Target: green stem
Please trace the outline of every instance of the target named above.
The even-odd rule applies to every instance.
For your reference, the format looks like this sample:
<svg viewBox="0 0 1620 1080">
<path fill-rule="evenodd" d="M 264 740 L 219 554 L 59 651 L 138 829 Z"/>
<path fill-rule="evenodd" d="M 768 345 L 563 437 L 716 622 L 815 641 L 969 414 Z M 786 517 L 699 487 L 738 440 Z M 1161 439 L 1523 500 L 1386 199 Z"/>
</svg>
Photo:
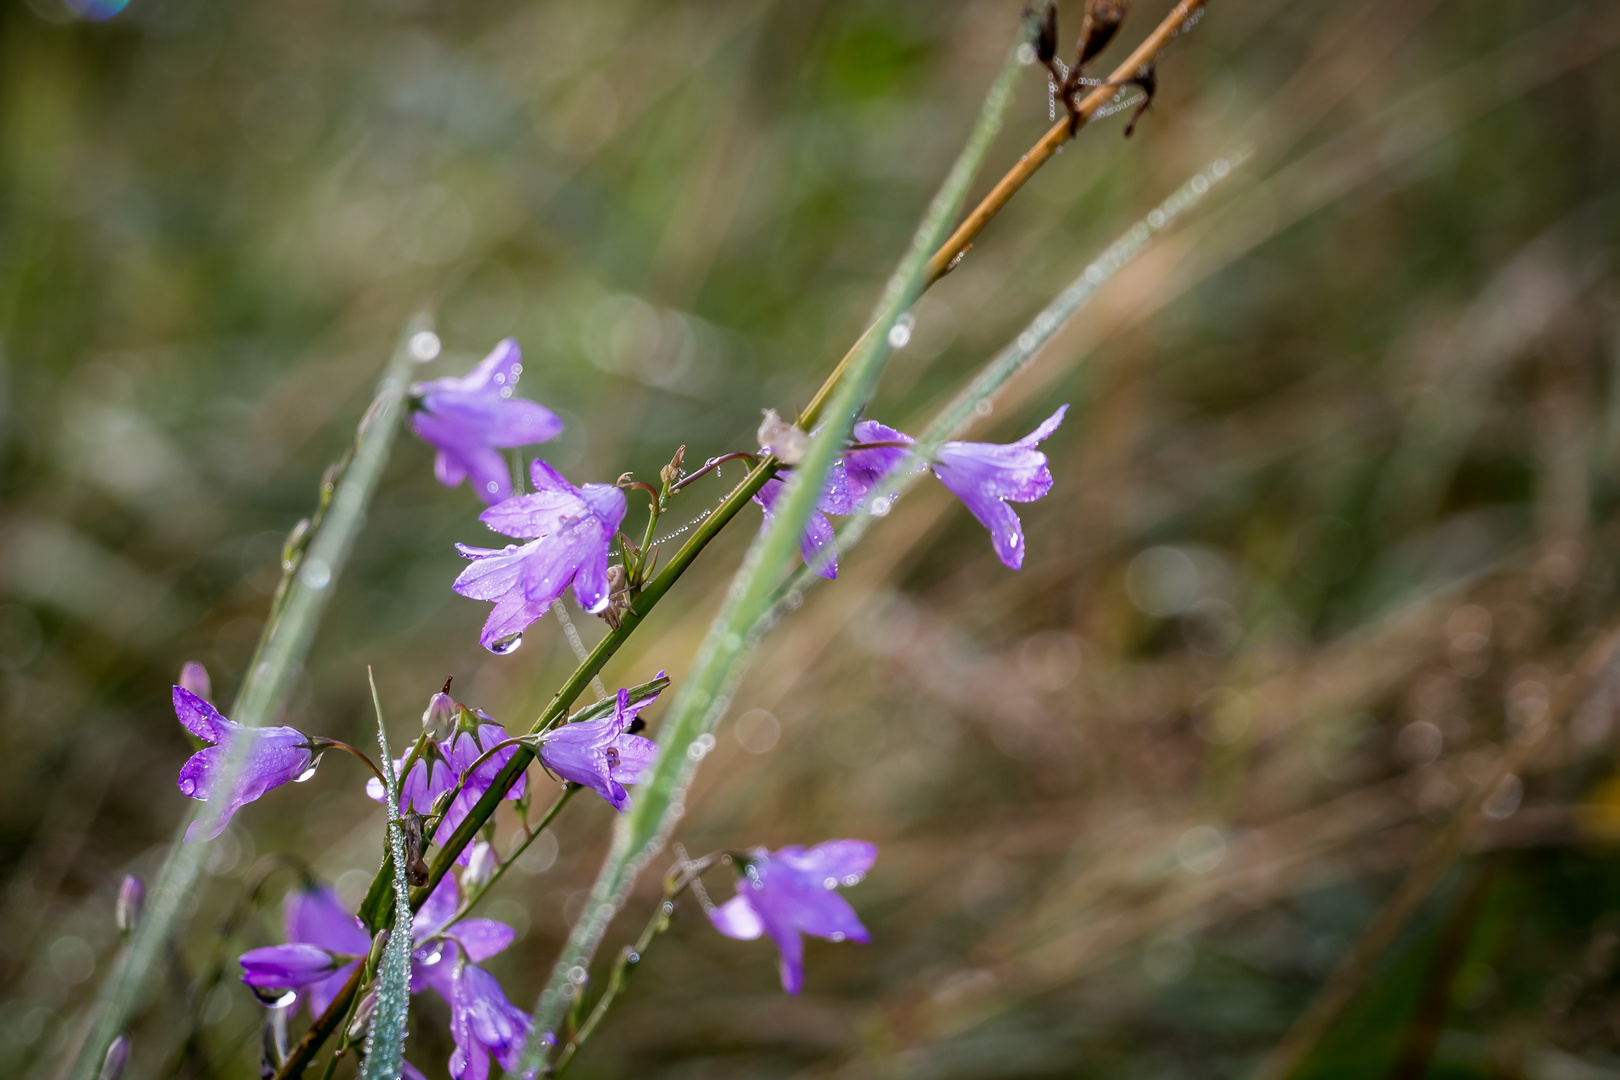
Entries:
<svg viewBox="0 0 1620 1080">
<path fill-rule="evenodd" d="M 322 519 L 261 638 L 258 651 L 229 714 L 234 721 L 248 727 L 259 727 L 275 718 L 292 689 L 380 480 L 398 425 L 414 360 L 407 343 L 430 323 L 420 315 L 408 323 L 358 431 L 354 457 L 337 484 Z M 178 928 L 202 873 L 210 848 L 206 843 L 185 843 L 185 824 L 172 842 L 166 861 L 151 892 L 147 910 L 118 963 L 93 1002 L 89 1029 L 67 1074 L 68 1080 L 95 1080 L 110 1043 L 123 1030 L 144 995 L 155 966 Z M 242 762 L 227 759 L 225 777 L 232 777 Z M 186 824 L 213 810 L 208 806 L 198 806 Z"/>
<path fill-rule="evenodd" d="M 824 423 L 812 439 L 776 507 L 771 525 L 754 541 L 660 733 L 661 753 L 638 787 L 635 805 L 617 823 L 613 844 L 582 915 L 574 927 L 534 1011 L 536 1030 L 556 1030 L 579 988 L 569 971 L 588 967 L 609 924 L 645 864 L 654 856 L 684 811 L 685 795 L 703 753 L 698 740 L 716 724 L 751 654 L 759 618 L 770 606 L 777 585 L 798 555 L 800 533 L 819 499 L 825 478 L 847 442 L 858 411 L 866 405 L 890 354 L 890 329 L 927 286 L 929 261 L 965 198 L 968 187 L 1010 103 L 1020 64 L 1013 48 L 989 93 L 973 130 L 885 290 L 873 328 L 864 336 L 831 398 Z M 539 1069 L 546 1051 L 538 1039 L 529 1041 L 514 1076 Z M 1028 41 L 1034 28 L 1027 17 L 1019 42 Z"/>
</svg>

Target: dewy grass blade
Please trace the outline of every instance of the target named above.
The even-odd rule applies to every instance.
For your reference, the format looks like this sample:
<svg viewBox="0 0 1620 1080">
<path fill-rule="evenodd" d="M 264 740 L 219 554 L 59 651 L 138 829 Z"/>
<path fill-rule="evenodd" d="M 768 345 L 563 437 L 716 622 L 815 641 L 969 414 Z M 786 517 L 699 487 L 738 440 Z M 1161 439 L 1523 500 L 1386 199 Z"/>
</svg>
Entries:
<svg viewBox="0 0 1620 1080">
<path fill-rule="evenodd" d="M 383 471 L 404 406 L 404 396 L 415 359 L 408 345 L 414 334 L 431 328 L 428 319 L 420 315 L 407 325 L 358 432 L 353 459 L 337 486 L 324 518 L 264 632 L 253 664 L 228 715 L 232 720 L 252 728 L 274 719 L 294 684 Z M 210 852 L 209 844 L 182 842 L 187 825 L 210 808 L 201 804 L 177 832 L 162 870 L 151 889 L 145 915 L 93 1005 L 88 1032 L 79 1048 L 67 1080 L 95 1080 L 110 1042 L 124 1029 L 147 987 L 157 960 L 165 954 Z M 241 766 L 239 761 L 227 760 L 227 770 Z M 229 782 L 217 785 L 222 792 L 230 787 Z"/>
<path fill-rule="evenodd" d="M 1015 47 L 992 86 L 970 137 L 916 232 L 912 244 L 885 289 L 872 333 L 866 334 L 836 388 L 824 421 L 778 503 L 773 523 L 753 544 L 660 733 L 661 755 L 635 794 L 635 805 L 618 823 L 612 848 L 535 1011 L 536 1030 L 555 1032 L 583 983 L 584 974 L 609 923 L 642 868 L 659 849 L 684 810 L 684 796 L 698 764 L 712 742 L 711 732 L 752 652 L 753 629 L 769 606 L 777 584 L 798 554 L 799 535 L 818 498 L 826 476 L 846 442 L 857 413 L 868 400 L 890 354 L 889 331 L 928 283 L 928 261 L 943 239 L 1004 116 L 1020 66 Z M 545 1049 L 539 1039 L 531 1039 L 516 1075 L 539 1067 Z"/>
<path fill-rule="evenodd" d="M 873 486 L 888 496 L 884 511 L 924 474 L 911 471 L 915 463 L 932 461 L 942 444 L 962 435 L 982 408 L 1054 338 L 1114 275 L 1136 258 L 1154 237 L 1198 204 L 1216 185 L 1231 175 L 1250 155 L 1248 149 L 1238 149 L 1215 159 L 1116 240 L 1043 310 L 929 423 L 913 450 L 886 479 Z M 779 600 L 763 617 L 764 628 L 800 602 L 806 590 L 821 580 L 809 567 L 802 568 L 779 591 Z M 839 554 L 845 553 L 855 545 L 878 516 L 864 505 L 838 529 L 836 545 Z"/>
<path fill-rule="evenodd" d="M 384 721 L 375 681 L 368 666 L 368 676 L 378 724 L 378 736 L 389 811 L 388 834 L 393 866 L 394 923 L 380 963 L 376 991 L 376 1005 L 366 1037 L 364 1080 L 398 1080 L 401 1074 L 407 1014 L 410 997 L 412 922 L 409 885 L 405 876 L 404 825 L 399 816 L 398 779 L 387 739 Z"/>
</svg>

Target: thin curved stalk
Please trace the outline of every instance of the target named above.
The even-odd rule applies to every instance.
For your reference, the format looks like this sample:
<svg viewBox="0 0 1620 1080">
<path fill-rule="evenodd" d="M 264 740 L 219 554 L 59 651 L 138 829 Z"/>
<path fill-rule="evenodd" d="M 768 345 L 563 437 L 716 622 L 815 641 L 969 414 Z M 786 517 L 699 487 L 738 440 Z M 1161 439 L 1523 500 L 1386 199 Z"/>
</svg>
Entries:
<svg viewBox="0 0 1620 1080">
<path fill-rule="evenodd" d="M 661 753 L 638 787 L 635 804 L 617 823 L 613 844 L 585 907 L 534 1010 L 536 1030 L 555 1032 L 581 985 L 577 975 L 587 969 L 609 924 L 642 869 L 658 850 L 684 811 L 684 795 L 708 746 L 700 741 L 717 722 L 752 653 L 754 627 L 771 602 L 775 586 L 798 555 L 799 537 L 818 499 L 827 474 L 847 442 L 856 417 L 869 398 L 890 355 L 889 330 L 929 284 L 928 267 L 1004 117 L 1020 65 L 1014 47 L 993 84 L 971 134 L 885 290 L 873 327 L 862 339 L 828 400 L 826 421 L 813 437 L 778 503 L 770 526 L 754 541 L 660 733 Z M 546 1049 L 536 1038 L 527 1045 L 515 1075 L 539 1069 Z M 1027 20 L 1020 41 L 1028 41 L 1032 28 Z"/>
<path fill-rule="evenodd" d="M 233 720 L 251 728 L 274 720 L 291 691 L 380 480 L 397 429 L 414 360 L 409 344 L 412 336 L 431 327 L 429 318 L 419 315 L 408 322 L 359 429 L 352 460 L 331 493 L 331 499 L 305 553 L 283 585 L 250 668 L 229 714 Z M 88 1031 L 67 1074 L 68 1080 L 95 1080 L 109 1045 L 125 1026 L 142 998 L 159 957 L 164 956 L 203 870 L 210 849 L 207 843 L 184 842 L 185 829 L 211 808 L 200 804 L 176 834 L 152 892 L 144 917 L 93 1004 Z M 227 759 L 226 777 L 242 763 Z"/>
</svg>

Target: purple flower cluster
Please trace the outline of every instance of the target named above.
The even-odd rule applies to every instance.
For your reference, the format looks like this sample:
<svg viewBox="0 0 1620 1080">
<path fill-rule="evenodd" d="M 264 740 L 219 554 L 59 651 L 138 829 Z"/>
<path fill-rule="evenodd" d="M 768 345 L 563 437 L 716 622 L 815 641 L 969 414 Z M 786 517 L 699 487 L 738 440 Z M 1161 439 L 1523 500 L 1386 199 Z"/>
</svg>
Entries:
<svg viewBox="0 0 1620 1080">
<path fill-rule="evenodd" d="M 532 1025 L 531 1016 L 511 1004 L 496 979 L 477 965 L 503 951 L 516 937 L 511 926 L 481 917 L 456 919 L 461 903 L 459 883 L 448 874 L 425 902 L 413 921 L 412 994 L 432 989 L 451 1007 L 450 1032 L 454 1046 L 449 1071 L 454 1080 L 487 1080 L 492 1055 L 504 1071 L 513 1071 Z M 323 1014 L 370 950 L 370 939 L 361 923 L 329 887 L 311 882 L 290 893 L 285 904 L 285 944 L 251 950 L 240 957 L 244 982 L 274 1005 L 308 1003 L 312 1016 Z M 421 1075 L 408 1065 L 405 1075 Z"/>
<path fill-rule="evenodd" d="M 779 951 L 781 983 L 786 993 L 797 995 L 803 987 L 803 933 L 833 941 L 869 942 L 869 934 L 846 900 L 834 890 L 858 883 L 876 860 L 877 846 L 862 840 L 830 840 L 809 849 L 794 845 L 771 852 L 762 847 L 751 852 L 736 883 L 736 896 L 709 912 L 712 923 L 723 935 L 747 941 L 769 935 Z"/>
<path fill-rule="evenodd" d="M 937 478 L 966 505 L 970 512 L 989 530 L 997 557 L 1011 569 L 1021 568 L 1024 540 L 1021 523 L 1007 502 L 1033 502 L 1049 492 L 1053 482 L 1045 454 L 1035 448 L 1061 424 L 1068 405 L 1062 406 L 1027 437 L 1009 445 L 954 441 L 943 444 L 932 467 Z M 808 565 L 824 578 L 836 578 L 836 554 L 833 528 L 825 515 L 851 513 L 863 507 L 882 514 L 894 493 L 876 493 L 881 482 L 904 463 L 914 439 L 902 432 L 868 419 L 854 425 L 853 446 L 835 464 L 800 541 L 801 554 Z M 765 514 L 762 528 L 769 526 L 790 470 L 783 470 L 753 497 Z M 927 466 L 919 462 L 913 471 Z"/>
</svg>

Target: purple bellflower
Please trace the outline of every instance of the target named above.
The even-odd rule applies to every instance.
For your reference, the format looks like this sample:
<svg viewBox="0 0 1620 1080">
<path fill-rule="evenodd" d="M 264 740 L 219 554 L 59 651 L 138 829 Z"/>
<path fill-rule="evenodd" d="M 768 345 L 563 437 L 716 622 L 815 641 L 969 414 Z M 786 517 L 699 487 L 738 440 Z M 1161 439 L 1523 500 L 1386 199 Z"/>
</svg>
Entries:
<svg viewBox="0 0 1620 1080">
<path fill-rule="evenodd" d="M 460 889 L 454 877 L 448 874 L 423 905 L 412 927 L 418 948 L 413 955 L 412 991 L 433 988 L 451 1007 L 451 1035 L 455 1047 L 448 1064 L 452 1080 L 488 1080 L 491 1055 L 508 1072 L 515 1069 L 533 1022 L 529 1015 L 510 1003 L 496 979 L 476 964 L 505 950 L 515 936 L 511 927 L 493 920 L 467 918 L 449 925 L 460 905 Z"/>
<path fill-rule="evenodd" d="M 176 716 L 191 734 L 210 745 L 198 751 L 182 766 L 177 783 L 182 794 L 203 801 L 212 800 L 233 755 L 240 746 L 240 767 L 217 813 L 196 820 L 188 827 L 185 839 L 189 842 L 212 840 L 225 829 L 237 809 L 281 785 L 301 778 L 311 770 L 313 759 L 309 738 L 300 731 L 286 726 L 250 728 L 225 719 L 212 705 L 178 684 L 173 689 L 172 698 Z"/>
<path fill-rule="evenodd" d="M 452 488 L 470 476 L 475 492 L 487 503 L 495 504 L 511 496 L 511 480 L 506 460 L 499 450 L 547 441 L 560 433 L 564 425 L 552 411 L 537 403 L 511 396 L 522 370 L 520 349 L 515 340 L 505 339 L 466 376 L 441 378 L 412 387 L 414 408 L 409 419 L 415 434 L 438 449 L 434 468 L 441 483 Z"/>
<path fill-rule="evenodd" d="M 523 629 L 542 616 L 570 584 L 581 607 L 594 615 L 609 606 L 608 551 L 626 511 L 625 492 L 611 484 L 586 484 L 577 489 L 549 465 L 537 460 L 530 466 L 535 493 L 512 497 L 488 509 L 479 519 L 493 531 L 531 542 L 499 549 L 484 549 L 457 544 L 460 553 L 473 562 L 455 581 L 453 589 L 464 596 L 496 603 L 480 634 L 481 645 L 498 654 L 511 651 Z"/>
<path fill-rule="evenodd" d="M 835 579 L 837 575 L 835 532 L 825 514 L 848 512 L 841 490 L 829 483 L 810 515 L 800 540 L 801 555 L 807 565 L 813 567 L 818 575 L 827 579 Z M 774 520 L 776 503 L 786 488 L 785 478 L 792 476 L 792 470 L 783 470 L 763 485 L 752 499 L 763 511 L 762 533 Z"/>
<path fill-rule="evenodd" d="M 848 903 L 834 889 L 856 884 L 876 860 L 877 847 L 869 842 L 848 839 L 827 841 L 808 849 L 795 845 L 772 852 L 760 847 L 753 851 L 744 876 L 737 878 L 735 897 L 708 913 L 715 927 L 726 936 L 749 941 L 767 933 L 779 949 L 782 988 L 789 994 L 798 994 L 804 985 L 802 933 L 834 941 L 868 942 L 870 936 Z"/>
<path fill-rule="evenodd" d="M 290 892 L 285 903 L 285 930 L 286 944 L 251 950 L 240 957 L 244 982 L 257 990 L 288 990 L 307 1002 L 313 1016 L 322 1015 L 370 949 L 370 939 L 359 919 L 348 911 L 336 893 L 329 887 L 317 884 Z"/>
<path fill-rule="evenodd" d="M 471 710 L 458 706 L 458 723 L 443 740 L 430 739 L 400 787 L 400 811 L 427 814 L 441 795 L 455 786 L 462 773 L 470 768 L 488 751 L 509 737 L 504 728 L 480 710 Z M 515 745 L 495 752 L 472 772 L 446 810 L 431 839 L 448 838 L 494 782 L 498 773 L 518 750 Z M 382 782 L 373 776 L 366 781 L 366 793 L 380 803 L 386 799 Z M 526 790 L 526 777 L 520 776 L 505 797 L 510 800 L 522 798 Z M 473 850 L 469 845 L 458 855 L 457 862 L 466 866 Z M 403 767 L 404 759 L 395 762 L 396 770 Z"/>
<path fill-rule="evenodd" d="M 1007 502 L 1031 502 L 1048 494 L 1053 482 L 1046 455 L 1035 448 L 1062 424 L 1068 405 L 1064 405 L 1025 438 L 1010 444 L 947 442 L 941 447 L 933 467 L 936 476 L 990 532 L 995 553 L 1007 567 L 1019 570 L 1024 555 L 1024 537 L 1021 522 Z"/>
<path fill-rule="evenodd" d="M 841 487 L 847 509 L 832 511 L 836 513 L 850 513 L 867 501 L 880 482 L 903 463 L 914 441 L 910 436 L 873 420 L 861 420 L 854 425 L 852 440 L 855 444 L 899 442 L 905 446 L 876 446 L 846 451 L 835 465 L 833 487 Z M 927 467 L 919 461 L 910 471 L 915 472 Z"/>
<path fill-rule="evenodd" d="M 626 689 L 619 689 L 614 711 L 601 719 L 564 724 L 545 735 L 539 749 L 539 756 L 544 766 L 563 779 L 589 787 L 622 814 L 632 803 L 624 785 L 636 783 L 656 758 L 659 748 L 652 740 L 632 733 L 638 714 L 656 699 L 657 694 L 631 704 Z"/>
</svg>

